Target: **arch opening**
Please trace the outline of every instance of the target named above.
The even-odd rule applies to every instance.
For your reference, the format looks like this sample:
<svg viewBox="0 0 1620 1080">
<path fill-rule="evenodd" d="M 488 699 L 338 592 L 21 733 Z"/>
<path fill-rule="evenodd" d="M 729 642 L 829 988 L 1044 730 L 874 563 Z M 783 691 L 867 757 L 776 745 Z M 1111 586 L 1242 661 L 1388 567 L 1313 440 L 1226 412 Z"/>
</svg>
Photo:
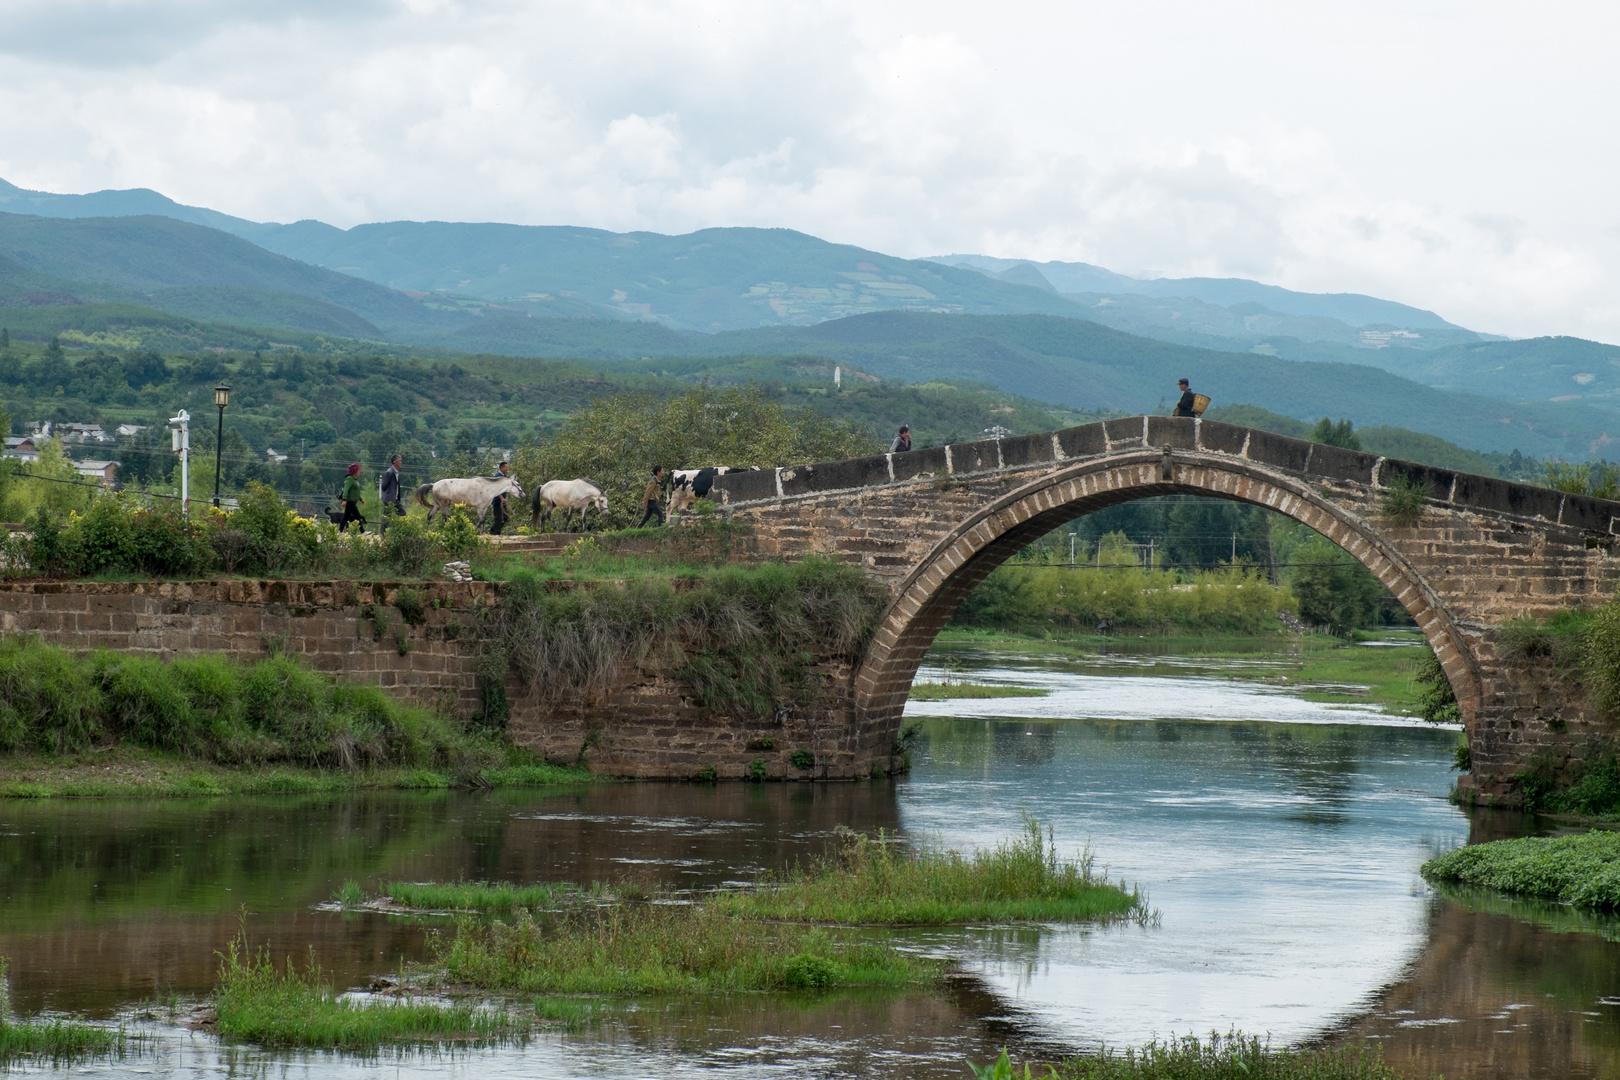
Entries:
<svg viewBox="0 0 1620 1080">
<path fill-rule="evenodd" d="M 1069 521 L 1122 503 L 1168 495 L 1209 496 L 1262 506 L 1313 529 L 1360 562 L 1394 595 L 1423 632 L 1453 689 L 1466 724 L 1471 724 L 1481 697 L 1479 676 L 1470 653 L 1447 609 L 1420 575 L 1374 525 L 1323 497 L 1306 484 L 1247 461 L 1209 455 L 1178 453 L 1172 458 L 1155 451 L 1142 451 L 1060 469 L 992 501 L 944 536 L 899 586 L 855 675 L 854 694 L 858 713 L 866 724 L 898 726 L 915 674 L 930 646 L 960 604 L 990 573 L 1027 545 Z"/>
</svg>

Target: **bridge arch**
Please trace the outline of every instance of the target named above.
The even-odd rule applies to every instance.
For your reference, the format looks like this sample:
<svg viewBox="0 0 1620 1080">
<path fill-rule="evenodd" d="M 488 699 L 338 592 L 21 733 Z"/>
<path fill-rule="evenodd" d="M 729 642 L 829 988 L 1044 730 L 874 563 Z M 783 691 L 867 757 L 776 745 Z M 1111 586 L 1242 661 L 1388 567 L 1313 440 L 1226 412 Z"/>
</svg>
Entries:
<svg viewBox="0 0 1620 1080">
<path fill-rule="evenodd" d="M 1334 503 L 1304 482 L 1251 461 L 1222 454 L 1143 449 L 1080 462 L 1050 472 L 987 503 L 941 537 L 900 584 L 854 674 L 854 704 L 863 726 L 897 726 L 915 675 L 932 642 L 967 594 L 1022 547 L 1074 518 L 1124 502 L 1173 494 L 1212 496 L 1263 506 L 1307 525 L 1355 557 L 1381 581 L 1414 618 L 1444 669 L 1470 727 L 1482 700 L 1481 680 L 1473 654 L 1446 605 L 1390 539 L 1364 518 Z"/>
</svg>

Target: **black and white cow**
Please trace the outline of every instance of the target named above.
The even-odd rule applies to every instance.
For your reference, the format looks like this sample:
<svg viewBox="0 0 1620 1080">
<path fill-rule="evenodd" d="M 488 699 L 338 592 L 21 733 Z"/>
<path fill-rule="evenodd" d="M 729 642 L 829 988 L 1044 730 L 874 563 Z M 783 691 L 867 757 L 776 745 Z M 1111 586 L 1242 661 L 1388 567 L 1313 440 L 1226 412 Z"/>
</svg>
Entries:
<svg viewBox="0 0 1620 1080">
<path fill-rule="evenodd" d="M 669 506 L 672 513 L 681 513 L 691 506 L 696 500 L 708 497 L 713 488 L 715 478 L 733 471 L 745 471 L 723 466 L 695 469 L 676 469 L 672 471 L 672 487 Z M 750 471 L 757 470 L 759 466 L 754 466 Z"/>
</svg>

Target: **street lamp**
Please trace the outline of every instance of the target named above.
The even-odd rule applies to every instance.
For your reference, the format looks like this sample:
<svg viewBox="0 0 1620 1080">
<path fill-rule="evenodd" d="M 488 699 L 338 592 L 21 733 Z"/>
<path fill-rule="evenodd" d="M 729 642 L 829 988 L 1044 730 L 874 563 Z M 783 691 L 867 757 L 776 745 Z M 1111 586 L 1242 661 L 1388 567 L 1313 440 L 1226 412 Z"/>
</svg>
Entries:
<svg viewBox="0 0 1620 1080">
<path fill-rule="evenodd" d="M 216 466 L 215 489 L 213 504 L 217 510 L 220 506 L 221 463 L 222 459 L 223 425 L 223 414 L 229 403 L 231 389 L 227 384 L 221 383 L 214 388 L 214 401 L 219 411 L 218 433 L 216 445 Z"/>
</svg>

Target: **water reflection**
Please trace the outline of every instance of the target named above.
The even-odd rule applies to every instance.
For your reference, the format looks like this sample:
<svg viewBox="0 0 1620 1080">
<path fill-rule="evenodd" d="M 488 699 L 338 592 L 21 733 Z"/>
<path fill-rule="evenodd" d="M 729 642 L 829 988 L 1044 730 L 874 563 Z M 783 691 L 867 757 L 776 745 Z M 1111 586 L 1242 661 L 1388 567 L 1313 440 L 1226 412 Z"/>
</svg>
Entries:
<svg viewBox="0 0 1620 1080">
<path fill-rule="evenodd" d="M 924 720 L 913 775 L 898 782 L 816 785 L 625 784 L 572 792 L 428 793 L 183 801 L 0 803 L 0 953 L 10 955 L 15 1005 L 114 1015 L 145 998 L 201 999 L 214 985 L 214 957 L 245 917 L 250 935 L 286 955 L 310 950 L 346 986 L 423 953 L 422 922 L 316 908 L 350 877 L 371 888 L 387 879 L 601 880 L 629 874 L 676 887 L 714 887 L 818 852 L 837 825 L 895 830 L 960 846 L 996 842 L 1019 828 L 1026 808 L 1054 826 L 1062 847 L 1091 843 L 1113 876 L 1144 885 L 1163 919 L 1155 926 L 997 928 L 903 933 L 906 946 L 961 956 L 965 973 L 942 992 L 635 1001 L 592 1030 L 542 1034 L 517 1047 L 371 1059 L 230 1047 L 162 1022 L 141 1069 L 157 1075 L 608 1077 L 722 1068 L 737 1076 L 824 1075 L 963 1076 L 963 1059 L 986 1060 L 1004 1043 L 1030 1057 L 1233 1025 L 1283 1041 L 1378 1037 L 1396 1064 L 1455 1077 L 1620 1076 L 1620 922 L 1475 893 L 1433 894 L 1415 873 L 1423 860 L 1458 843 L 1520 834 L 1536 825 L 1517 815 L 1460 812 L 1445 801 L 1453 732 L 1405 724 L 1345 723 L 1346 713 L 1300 702 L 1273 689 L 1211 678 L 1207 659 L 1191 678 L 1167 677 L 1165 657 L 1114 657 L 1105 671 L 1069 658 L 1017 667 L 983 656 L 974 679 L 1052 680 L 1052 697 L 930 704 L 948 715 Z M 125 1075 L 128 1063 L 75 1068 L 77 1075 Z"/>
</svg>

